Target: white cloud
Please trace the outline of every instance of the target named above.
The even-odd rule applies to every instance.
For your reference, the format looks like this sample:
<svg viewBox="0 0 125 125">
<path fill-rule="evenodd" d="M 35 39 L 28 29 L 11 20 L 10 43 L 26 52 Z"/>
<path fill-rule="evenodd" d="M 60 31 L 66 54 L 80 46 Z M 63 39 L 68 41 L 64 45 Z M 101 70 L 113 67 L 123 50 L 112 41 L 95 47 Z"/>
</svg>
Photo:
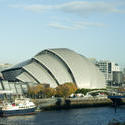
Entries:
<svg viewBox="0 0 125 125">
<path fill-rule="evenodd" d="M 53 28 L 66 30 L 76 30 L 76 27 L 74 26 L 68 26 L 63 24 L 55 23 L 51 23 L 49 24 L 48 25 L 48 26 Z"/>
<path fill-rule="evenodd" d="M 95 27 L 102 27 L 106 25 L 102 23 L 97 23 L 85 22 L 76 22 L 75 24 L 79 26 L 90 27 L 88 26 Z"/>
<path fill-rule="evenodd" d="M 41 12 L 54 8 L 52 6 L 38 5 L 9 5 L 9 7 L 14 8 L 24 8 L 22 9 L 36 12 Z"/>
<path fill-rule="evenodd" d="M 66 3 L 62 5 L 58 6 L 58 10 L 59 9 L 65 12 L 74 13 L 81 15 L 83 15 L 95 13 L 103 13 L 118 12 L 122 12 L 121 10 L 117 9 L 117 8 L 114 4 L 102 2 L 69 2 L 71 3 Z"/>
<path fill-rule="evenodd" d="M 74 22 L 76 23 L 71 23 L 73 24 L 69 26 L 69 25 L 62 24 L 58 23 L 52 23 L 48 24 L 48 26 L 53 28 L 67 30 L 75 30 L 86 29 L 90 27 L 102 27 L 105 25 L 101 23 L 97 23 L 85 22 Z"/>
<path fill-rule="evenodd" d="M 118 9 L 119 5 L 115 3 L 105 2 L 87 2 L 77 1 L 75 2 L 70 2 L 57 5 L 40 5 L 42 4 L 33 5 L 35 4 L 31 5 L 10 5 L 10 7 L 18 8 L 22 8 L 26 10 L 33 11 L 41 12 L 51 10 L 58 10 L 68 13 L 74 13 L 80 15 L 84 15 L 96 13 L 125 13 L 125 10 Z"/>
</svg>

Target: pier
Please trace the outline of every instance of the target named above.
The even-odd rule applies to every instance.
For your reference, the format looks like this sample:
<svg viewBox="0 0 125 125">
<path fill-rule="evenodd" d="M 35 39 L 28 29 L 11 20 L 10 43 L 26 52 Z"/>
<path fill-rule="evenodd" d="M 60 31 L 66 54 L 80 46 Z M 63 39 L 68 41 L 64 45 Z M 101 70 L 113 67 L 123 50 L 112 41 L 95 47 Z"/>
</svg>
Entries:
<svg viewBox="0 0 125 125">
<path fill-rule="evenodd" d="M 108 96 L 108 98 L 112 100 L 114 108 L 115 108 L 115 113 L 116 111 L 118 106 L 125 104 L 125 96 Z"/>
<path fill-rule="evenodd" d="M 101 99 L 97 98 L 65 98 L 67 99 L 61 98 L 53 98 L 55 99 L 49 98 L 51 99 L 35 99 L 34 102 L 38 107 L 41 111 L 46 110 L 64 109 L 79 108 L 92 107 L 96 107 L 107 106 L 112 105 L 112 101 L 110 99 L 106 98 L 99 98 Z"/>
</svg>

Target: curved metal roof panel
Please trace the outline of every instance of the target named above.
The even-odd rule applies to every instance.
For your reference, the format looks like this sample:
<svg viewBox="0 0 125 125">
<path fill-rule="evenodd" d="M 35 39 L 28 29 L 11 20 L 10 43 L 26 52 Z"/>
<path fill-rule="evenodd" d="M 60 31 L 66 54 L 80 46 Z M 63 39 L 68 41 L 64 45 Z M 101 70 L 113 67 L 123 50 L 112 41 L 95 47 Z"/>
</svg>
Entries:
<svg viewBox="0 0 125 125">
<path fill-rule="evenodd" d="M 62 84 L 66 82 L 73 82 L 73 81 L 69 72 L 68 71 L 68 70 L 62 62 L 63 61 L 59 60 L 56 56 L 50 55 L 49 53 L 47 54 L 40 54 L 39 56 L 35 56 L 34 59 L 38 60 L 38 61 L 47 67 L 55 77 L 60 85 L 61 84 Z"/>
<path fill-rule="evenodd" d="M 36 81 L 30 76 L 25 72 L 22 73 L 16 77 L 17 79 L 23 82 L 31 82 L 36 83 Z"/>
<path fill-rule="evenodd" d="M 35 62 L 33 62 L 23 67 L 23 69 L 24 69 L 28 72 L 40 82 L 38 83 L 49 83 L 51 87 L 56 87 L 57 85 L 57 84 L 47 71 L 45 69 Z"/>
<path fill-rule="evenodd" d="M 29 59 L 25 61 L 15 65 L 16 66 L 11 67 L 14 68 L 20 68 L 30 63 L 31 63 L 31 59 Z"/>
<path fill-rule="evenodd" d="M 83 56 L 83 57 L 78 54 L 75 52 L 68 49 L 49 49 L 51 50 L 47 50 L 52 52 L 61 58 L 68 66 L 71 70 L 76 81 L 77 86 L 80 88 L 95 88 L 100 86 L 100 82 L 104 82 L 105 81 L 103 76 L 99 73 L 94 65 L 95 64 L 90 63 L 88 59 L 87 58 Z M 104 83 L 101 83 L 101 87 L 103 88 L 104 87 Z"/>
</svg>

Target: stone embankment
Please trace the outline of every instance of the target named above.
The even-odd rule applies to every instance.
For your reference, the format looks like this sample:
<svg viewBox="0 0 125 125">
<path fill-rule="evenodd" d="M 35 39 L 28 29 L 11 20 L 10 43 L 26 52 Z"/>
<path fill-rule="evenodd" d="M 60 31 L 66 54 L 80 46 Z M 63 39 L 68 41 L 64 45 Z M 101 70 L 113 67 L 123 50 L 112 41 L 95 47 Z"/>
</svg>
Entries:
<svg viewBox="0 0 125 125">
<path fill-rule="evenodd" d="M 65 98 L 67 99 L 61 98 L 50 98 L 48 99 L 37 99 L 33 100 L 34 102 L 37 106 L 40 111 L 45 110 L 51 110 L 64 109 L 77 108 L 92 107 L 98 107 L 105 106 L 109 106 L 113 103 L 112 102 L 110 99 L 106 98 Z"/>
</svg>

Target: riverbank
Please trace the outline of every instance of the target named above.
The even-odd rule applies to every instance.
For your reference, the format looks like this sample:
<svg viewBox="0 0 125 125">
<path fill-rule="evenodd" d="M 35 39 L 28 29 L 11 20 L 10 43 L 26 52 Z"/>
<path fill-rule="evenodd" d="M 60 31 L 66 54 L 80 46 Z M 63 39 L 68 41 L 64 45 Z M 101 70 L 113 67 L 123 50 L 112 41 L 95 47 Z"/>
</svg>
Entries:
<svg viewBox="0 0 125 125">
<path fill-rule="evenodd" d="M 93 107 L 109 106 L 113 105 L 112 104 L 112 101 L 110 99 L 106 98 L 65 98 L 67 99 L 61 98 L 50 98 L 46 99 L 37 99 L 33 100 L 34 102 L 37 106 L 40 111 L 47 110 L 52 110 L 65 109 L 78 108 Z"/>
<path fill-rule="evenodd" d="M 113 104 L 112 100 L 111 100 L 107 98 L 65 98 L 67 99 L 61 98 L 49 98 L 45 99 L 36 99 L 32 101 L 36 104 L 37 108 L 38 106 L 39 111 L 50 110 L 68 109 L 74 108 L 78 108 L 93 107 L 97 107 L 108 106 L 112 106 Z M 121 104 L 125 104 L 125 99 L 122 99 L 122 100 Z"/>
</svg>

